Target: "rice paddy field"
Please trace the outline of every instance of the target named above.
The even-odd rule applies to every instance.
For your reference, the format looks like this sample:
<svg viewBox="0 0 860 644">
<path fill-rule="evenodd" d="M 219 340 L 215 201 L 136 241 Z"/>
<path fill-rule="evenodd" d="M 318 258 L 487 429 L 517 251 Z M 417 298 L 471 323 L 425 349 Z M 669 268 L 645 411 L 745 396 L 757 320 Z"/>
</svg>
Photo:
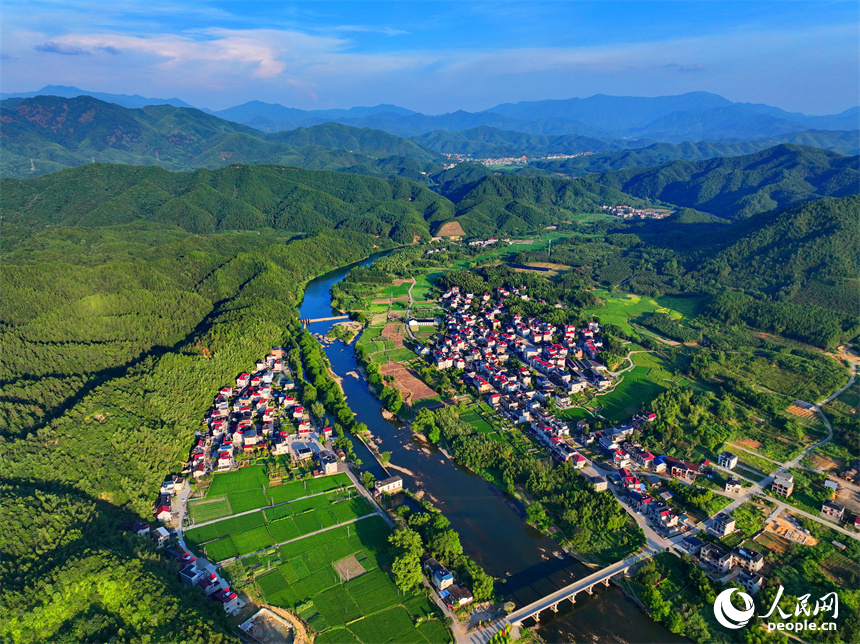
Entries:
<svg viewBox="0 0 860 644">
<path fill-rule="evenodd" d="M 230 564 L 223 569 L 235 587 L 251 582 L 267 604 L 288 609 L 299 615 L 317 634 L 316 641 L 331 644 L 375 644 L 382 642 L 446 643 L 452 641 L 451 634 L 440 620 L 441 613 L 423 594 L 405 595 L 400 592 L 387 570 L 391 562 L 387 540 L 390 530 L 380 516 L 374 516 L 346 526 L 333 528 L 316 535 L 299 539 L 269 551 L 262 558 L 250 557 Z M 304 500 L 298 507 L 307 507 L 309 512 L 319 510 L 318 503 Z"/>
<path fill-rule="evenodd" d="M 207 498 L 190 505 L 191 514 L 198 526 L 185 531 L 185 538 L 190 547 L 203 550 L 211 560 L 218 562 L 238 556 L 248 555 L 337 525 L 355 521 L 374 512 L 373 507 L 351 487 L 351 481 L 344 473 L 332 476 L 293 482 L 280 486 L 229 492 L 226 497 Z M 208 492 L 233 490 L 249 481 L 260 482 L 254 473 L 247 474 L 241 471 L 217 475 Z M 226 482 L 218 482 L 222 476 Z M 231 517 L 224 518 L 226 511 Z"/>
</svg>

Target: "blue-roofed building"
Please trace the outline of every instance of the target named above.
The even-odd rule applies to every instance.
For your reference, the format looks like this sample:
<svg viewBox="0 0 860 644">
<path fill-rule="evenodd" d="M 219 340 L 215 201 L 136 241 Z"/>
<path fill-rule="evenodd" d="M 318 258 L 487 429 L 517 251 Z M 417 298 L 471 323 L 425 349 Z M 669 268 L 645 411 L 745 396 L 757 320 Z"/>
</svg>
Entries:
<svg viewBox="0 0 860 644">
<path fill-rule="evenodd" d="M 453 585 L 454 581 L 453 574 L 445 568 L 434 558 L 430 558 L 424 562 L 424 568 L 428 575 L 433 585 L 437 590 L 441 591 Z"/>
</svg>

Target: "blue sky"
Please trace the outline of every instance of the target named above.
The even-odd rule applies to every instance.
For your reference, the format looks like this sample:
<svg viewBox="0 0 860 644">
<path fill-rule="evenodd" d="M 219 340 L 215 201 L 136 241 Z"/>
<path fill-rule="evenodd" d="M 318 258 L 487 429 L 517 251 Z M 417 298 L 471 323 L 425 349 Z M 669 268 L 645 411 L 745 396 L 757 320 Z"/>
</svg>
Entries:
<svg viewBox="0 0 860 644">
<path fill-rule="evenodd" d="M 33 91 L 47 84 L 72 85 L 94 91 L 180 98 L 196 106 L 220 109 L 253 99 L 309 109 L 392 103 L 427 113 L 486 109 L 503 102 L 591 96 L 597 94 L 656 96 L 704 89 L 737 101 L 765 103 L 810 114 L 835 113 L 860 103 L 860 4 L 853 0 L 821 2 L 727 0 L 719 1 L 552 2 L 456 1 L 322 2 L 165 0 L 4 0 L 2 7 L 2 92 Z"/>
</svg>

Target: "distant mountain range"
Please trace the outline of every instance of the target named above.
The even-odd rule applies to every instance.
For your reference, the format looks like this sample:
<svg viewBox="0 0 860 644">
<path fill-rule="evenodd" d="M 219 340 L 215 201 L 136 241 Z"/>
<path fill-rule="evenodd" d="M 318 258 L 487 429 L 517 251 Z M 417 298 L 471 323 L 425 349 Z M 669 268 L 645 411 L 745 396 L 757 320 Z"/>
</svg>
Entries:
<svg viewBox="0 0 860 644">
<path fill-rule="evenodd" d="M 155 165 L 174 171 L 201 168 L 216 168 L 237 163 L 248 164 L 271 163 L 319 169 L 339 170 L 378 176 L 403 176 L 421 181 L 428 174 L 441 169 L 442 157 L 409 140 L 379 130 L 359 129 L 331 123 L 308 128 L 270 134 L 222 119 L 195 109 L 161 105 L 130 109 L 87 96 L 72 98 L 40 96 L 35 98 L 11 98 L 0 102 L 3 144 L 0 154 L 0 176 L 25 178 L 91 162 L 120 163 L 135 165 Z"/>
<path fill-rule="evenodd" d="M 99 100 L 116 104 L 128 108 L 140 108 L 152 105 L 171 105 L 177 107 L 192 108 L 195 107 L 177 98 L 166 99 L 145 97 L 138 95 L 112 94 L 108 93 L 87 91 L 71 86 L 48 85 L 39 90 L 32 92 L 0 93 L 0 100 L 10 98 L 33 98 L 37 96 L 54 96 L 66 98 L 74 98 L 80 96 L 90 96 Z"/>
<path fill-rule="evenodd" d="M 381 130 L 359 128 L 331 122 L 269 134 L 198 110 L 164 104 L 131 109 L 87 96 L 72 98 L 41 96 L 33 98 L 11 98 L 0 102 L 0 117 L 3 121 L 3 145 L 0 151 L 0 176 L 25 178 L 93 161 L 158 166 L 171 170 L 221 167 L 233 163 L 277 163 L 309 168 L 346 171 L 374 176 L 402 176 L 428 185 L 428 176 L 439 171 L 446 160 L 442 153 L 481 157 L 591 153 L 573 158 L 532 161 L 527 168 L 530 173 L 575 176 L 629 167 L 649 167 L 676 160 L 698 161 L 716 157 L 749 154 L 787 141 L 853 155 L 860 150 L 860 131 L 814 130 L 749 141 L 711 141 L 676 144 L 646 140 L 608 140 L 573 134 L 549 135 L 508 131 L 485 125 L 461 131 L 436 130 L 408 139 Z"/>
<path fill-rule="evenodd" d="M 771 137 L 809 130 L 860 130 L 860 107 L 851 108 L 839 114 L 823 116 L 809 116 L 762 104 L 737 103 L 708 92 L 691 92 L 675 96 L 651 97 L 624 97 L 597 95 L 587 98 L 534 101 L 504 104 L 476 113 L 460 111 L 439 115 L 427 115 L 393 105 L 327 110 L 304 110 L 255 101 L 211 113 L 219 117 L 269 132 L 306 127 L 328 122 L 379 129 L 402 136 L 416 136 L 437 130 L 460 131 L 482 126 L 533 134 L 573 134 L 603 139 L 646 139 L 671 142 Z M 94 93 L 71 87 L 47 86 L 41 90 L 24 94 L 4 94 L 3 98 L 50 94 L 68 97 L 86 94 L 127 107 L 142 107 L 146 104 L 168 104 L 180 107 L 191 107 L 177 99 L 146 99 L 142 97 Z"/>
</svg>

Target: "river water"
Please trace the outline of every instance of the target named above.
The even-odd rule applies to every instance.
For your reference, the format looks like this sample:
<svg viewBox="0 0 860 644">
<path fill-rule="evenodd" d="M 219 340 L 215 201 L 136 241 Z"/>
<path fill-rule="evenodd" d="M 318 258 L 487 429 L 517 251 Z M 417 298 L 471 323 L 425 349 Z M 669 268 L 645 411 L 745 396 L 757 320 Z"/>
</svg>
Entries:
<svg viewBox="0 0 860 644">
<path fill-rule="evenodd" d="M 388 469 L 401 475 L 405 486 L 416 493 L 421 491 L 444 513 L 460 536 L 465 553 L 476 561 L 490 574 L 504 582 L 497 585 L 497 593 L 521 606 L 529 603 L 590 573 L 588 568 L 563 553 L 554 541 L 525 524 L 522 506 L 473 473 L 454 464 L 443 455 L 412 436 L 412 432 L 382 418 L 380 403 L 370 392 L 364 380 L 347 374 L 359 372 L 353 348 L 337 341 L 324 348 L 335 373 L 340 377 L 349 406 L 368 427 L 381 451 L 392 452 Z M 615 586 L 605 587 L 599 585 L 593 595 L 579 594 L 575 606 L 566 601 L 555 615 L 549 611 L 542 613 L 538 635 L 547 642 L 671 643 L 689 641 L 675 635 L 649 618 Z M 352 266 L 321 276 L 307 284 L 299 318 L 312 319 L 331 316 L 330 286 L 345 276 Z M 354 439 L 356 453 L 363 463 L 363 469 L 370 469 L 377 478 L 386 475 L 366 448 Z M 324 335 L 334 322 L 311 323 L 310 331 Z"/>
</svg>

